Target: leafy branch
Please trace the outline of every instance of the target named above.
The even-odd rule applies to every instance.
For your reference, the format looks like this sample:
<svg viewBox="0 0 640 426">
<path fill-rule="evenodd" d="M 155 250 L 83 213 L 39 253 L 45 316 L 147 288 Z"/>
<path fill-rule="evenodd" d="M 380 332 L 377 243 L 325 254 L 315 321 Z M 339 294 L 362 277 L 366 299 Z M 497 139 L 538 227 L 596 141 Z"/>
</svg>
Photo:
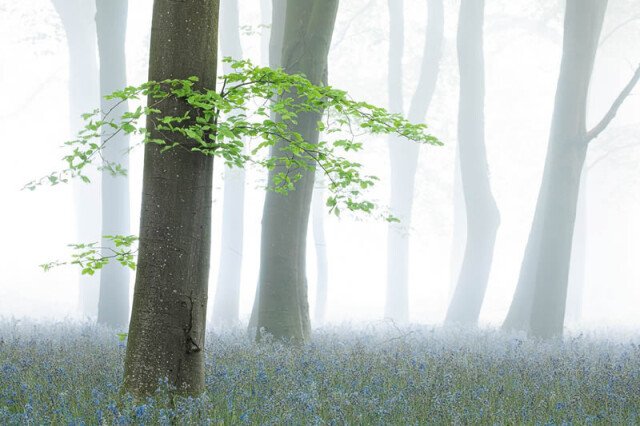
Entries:
<svg viewBox="0 0 640 426">
<path fill-rule="evenodd" d="M 158 144 L 162 151 L 179 149 L 220 158 L 230 167 L 245 167 L 252 163 L 274 172 L 268 189 L 284 194 L 294 190 L 304 171 L 314 171 L 317 165 L 329 179 L 327 205 L 333 214 L 340 215 L 342 210 L 372 214 L 378 206 L 366 198 L 364 192 L 379 179 L 362 173 L 362 165 L 348 158 L 351 153 L 363 150 L 363 144 L 356 140 L 364 134 L 395 134 L 420 144 L 443 145 L 438 139 L 428 133 L 426 124 L 412 124 L 404 118 L 368 103 L 355 101 L 344 91 L 328 86 L 314 85 L 302 75 L 290 75 L 280 70 L 255 66 L 248 60 L 236 61 L 226 58 L 233 71 L 222 77 L 220 91 L 201 87 L 196 77 L 147 82 L 138 86 L 131 86 L 106 96 L 116 104 L 106 111 L 96 110 L 82 116 L 86 124 L 75 139 L 65 143 L 68 153 L 63 157 L 66 167 L 25 185 L 25 189 L 34 189 L 42 185 L 56 185 L 77 178 L 89 183 L 86 171 L 101 157 L 102 149 L 119 133 L 139 135 L 144 143 Z M 78 264 L 89 274 L 102 267 L 112 258 L 132 268 L 132 252 L 119 250 L 112 252 L 95 244 L 71 244 L 76 252 L 70 262 L 53 262 L 42 266 L 46 269 L 66 263 Z M 295 129 L 299 121 L 318 116 L 317 129 L 323 136 L 331 136 L 331 140 L 321 140 L 316 143 L 309 142 Z M 118 103 L 148 98 L 147 106 L 115 116 Z M 126 170 L 119 164 L 102 160 L 98 168 L 116 175 L 126 175 Z M 168 113 L 177 102 L 187 106 L 185 114 L 177 116 Z M 390 222 L 398 220 L 385 212 L 382 217 Z M 121 238 L 120 243 L 132 237 L 104 237 Z M 252 148 L 245 151 L 245 142 Z"/>
<path fill-rule="evenodd" d="M 69 244 L 73 251 L 70 261 L 55 261 L 39 265 L 44 271 L 48 271 L 55 267 L 66 265 L 78 265 L 82 270 L 82 275 L 93 275 L 96 271 L 101 269 L 113 259 L 122 265 L 131 269 L 135 270 L 136 265 L 135 258 L 137 251 L 135 245 L 138 240 L 138 236 L 130 235 L 128 236 L 117 235 L 113 236 L 103 236 L 103 239 L 111 242 L 111 246 L 98 246 L 98 242 L 90 243 Z"/>
</svg>

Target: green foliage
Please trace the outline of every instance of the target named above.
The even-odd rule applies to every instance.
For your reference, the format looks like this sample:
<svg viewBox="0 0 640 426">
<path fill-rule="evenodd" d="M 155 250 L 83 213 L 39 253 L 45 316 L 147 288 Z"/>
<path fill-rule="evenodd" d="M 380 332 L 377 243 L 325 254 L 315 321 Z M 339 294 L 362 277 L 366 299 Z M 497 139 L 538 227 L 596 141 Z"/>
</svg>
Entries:
<svg viewBox="0 0 640 426">
<path fill-rule="evenodd" d="M 280 70 L 254 66 L 250 61 L 236 61 L 226 58 L 234 71 L 222 77 L 219 91 L 201 87 L 196 77 L 149 82 L 112 93 L 106 98 L 115 102 L 108 111 L 97 110 L 83 115 L 86 124 L 76 139 L 65 143 L 69 151 L 63 158 L 67 167 L 24 186 L 32 190 L 41 185 L 58 185 L 76 177 L 88 183 L 87 167 L 99 161 L 98 169 L 108 171 L 114 175 L 126 175 L 126 170 L 119 164 L 106 161 L 101 155 L 102 148 L 118 133 L 138 135 L 144 143 L 158 144 L 162 150 L 183 149 L 220 158 L 230 167 L 245 167 L 251 163 L 273 171 L 273 178 L 269 183 L 269 189 L 285 195 L 294 189 L 303 172 L 312 172 L 318 166 L 327 177 L 330 194 L 326 203 L 332 213 L 339 216 L 342 211 L 371 214 L 377 210 L 376 204 L 365 198 L 363 193 L 379 179 L 363 173 L 361 164 L 348 158 L 349 154 L 362 150 L 364 145 L 357 139 L 364 134 L 396 134 L 421 144 L 441 145 L 440 141 L 426 132 L 427 125 L 410 123 L 403 117 L 367 103 L 352 100 L 345 91 L 326 86 L 314 85 L 302 75 L 290 75 Z M 112 255 L 101 256 L 102 249 L 94 244 L 71 244 L 76 251 L 70 262 L 53 262 L 41 266 L 46 270 L 58 265 L 68 263 L 81 265 L 83 273 L 92 274 L 113 258 L 126 266 L 133 267 L 129 249 L 134 237 L 111 236 L 116 248 Z M 295 128 L 299 121 L 310 116 L 322 118 L 317 121 L 317 130 L 332 139 L 310 144 Z M 120 104 L 143 97 L 148 99 L 147 105 L 113 118 L 114 112 Z M 179 116 L 167 114 L 177 104 L 187 105 L 186 112 Z M 392 215 L 380 214 L 386 221 L 398 221 Z"/>
<path fill-rule="evenodd" d="M 78 265 L 82 270 L 82 274 L 93 275 L 97 270 L 101 269 L 113 259 L 122 265 L 134 270 L 136 266 L 135 257 L 137 250 L 134 246 L 139 237 L 133 235 L 125 236 L 120 235 L 112 236 L 107 235 L 102 238 L 109 242 L 108 246 L 98 246 L 98 243 L 91 243 L 69 244 L 73 251 L 70 261 L 55 261 L 40 265 L 45 272 L 55 267 L 65 265 Z"/>
<path fill-rule="evenodd" d="M 120 132 L 142 136 L 143 142 L 161 145 L 163 150 L 184 149 L 221 158 L 230 167 L 244 167 L 249 163 L 277 170 L 270 189 L 285 194 L 294 189 L 302 171 L 315 169 L 316 165 L 327 175 L 331 194 L 327 203 L 333 213 L 339 214 L 341 210 L 369 213 L 374 212 L 375 204 L 363 198 L 363 191 L 372 186 L 378 178 L 361 173 L 362 165 L 347 158 L 348 153 L 362 150 L 363 144 L 355 139 L 365 133 L 376 134 L 395 133 L 418 143 L 442 145 L 437 139 L 426 132 L 426 125 L 410 123 L 402 117 L 367 103 L 352 100 L 346 92 L 327 86 L 316 86 L 300 75 L 290 75 L 280 70 L 254 66 L 251 62 L 226 60 L 235 70 L 221 78 L 221 89 L 217 91 L 199 87 L 197 78 L 148 82 L 136 87 L 128 87 L 107 97 L 116 103 L 109 111 L 96 110 L 83 115 L 86 125 L 77 138 L 64 144 L 71 150 L 64 158 L 67 167 L 26 185 L 29 190 L 43 184 L 57 185 L 76 177 L 88 182 L 85 170 L 100 157 L 102 147 Z M 300 118 L 309 113 L 324 115 L 318 123 L 318 130 L 331 137 L 333 141 L 323 140 L 316 144 L 307 142 L 294 128 Z M 111 117 L 118 104 L 148 96 L 148 106 L 124 113 L 121 117 Z M 184 115 L 174 116 L 165 114 L 163 107 L 177 101 L 187 104 L 189 109 Z M 123 175 L 127 172 L 118 164 L 102 160 L 100 166 L 115 175 Z M 155 131 L 150 133 L 144 123 L 147 116 Z M 254 142 L 248 155 L 245 150 L 245 141 Z M 265 154 L 274 147 L 272 156 Z"/>
</svg>

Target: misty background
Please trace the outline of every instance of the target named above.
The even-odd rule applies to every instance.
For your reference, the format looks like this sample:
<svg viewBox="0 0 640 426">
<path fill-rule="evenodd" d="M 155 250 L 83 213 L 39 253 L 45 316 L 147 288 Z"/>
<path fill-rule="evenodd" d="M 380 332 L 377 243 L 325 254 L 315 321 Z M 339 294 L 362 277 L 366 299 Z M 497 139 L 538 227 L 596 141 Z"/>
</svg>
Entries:
<svg viewBox="0 0 640 426">
<path fill-rule="evenodd" d="M 78 269 L 64 266 L 45 273 L 38 264 L 69 257 L 68 243 L 82 242 L 78 237 L 72 184 L 21 191 L 25 183 L 62 167 L 62 143 L 70 138 L 68 49 L 62 24 L 50 0 L 25 0 L 17 2 L 0 1 L 0 85 L 4 102 L 0 106 L 0 137 L 3 149 L 0 158 L 0 317 L 45 319 L 83 318 L 79 306 Z M 492 190 L 502 217 L 480 322 L 499 325 L 506 315 L 516 285 L 542 175 L 562 48 L 563 1 L 495 1 L 487 1 L 484 27 L 486 87 L 485 109 L 486 143 Z M 589 148 L 586 165 L 586 276 L 580 321 L 572 321 L 569 310 L 567 324 L 574 327 L 640 327 L 640 157 L 640 95 L 637 89 L 628 98 L 607 130 Z M 420 148 L 412 224 L 404 230 L 410 235 L 409 282 L 410 321 L 435 325 L 443 321 L 456 279 L 454 231 L 454 192 L 459 80 L 456 54 L 457 0 L 445 2 L 445 29 L 440 75 L 427 118 L 430 131 L 446 145 Z M 387 224 L 374 218 L 345 216 L 339 219 L 325 214 L 329 278 L 327 321 L 338 323 L 383 320 L 386 280 Z M 388 107 L 389 7 L 385 0 L 348 0 L 341 3 L 329 59 L 329 83 L 373 104 Z M 634 0 L 610 0 L 590 90 L 587 128 L 593 126 L 607 110 L 637 66 L 640 37 L 640 5 Z M 247 172 L 243 261 L 240 315 L 249 318 L 257 280 L 265 173 L 251 168 Z M 404 0 L 403 92 L 406 104 L 410 101 L 419 76 L 427 18 L 427 4 L 422 0 Z M 127 34 L 128 83 L 132 85 L 146 81 L 152 0 L 130 1 Z M 381 178 L 369 195 L 383 205 L 389 203 L 389 162 L 387 137 L 368 137 L 358 158 L 368 172 Z M 239 0 L 244 57 L 264 65 L 263 38 L 267 30 L 258 0 Z M 219 161 L 215 165 L 214 208 L 210 304 L 215 290 L 220 248 L 223 168 Z M 132 150 L 130 168 L 132 233 L 137 233 L 141 190 L 142 148 Z M 313 315 L 316 269 L 313 238 L 309 238 L 308 257 L 309 297 Z M 88 204 L 79 209 L 100 224 L 99 209 Z M 93 242 L 101 235 L 98 225 Z"/>
</svg>

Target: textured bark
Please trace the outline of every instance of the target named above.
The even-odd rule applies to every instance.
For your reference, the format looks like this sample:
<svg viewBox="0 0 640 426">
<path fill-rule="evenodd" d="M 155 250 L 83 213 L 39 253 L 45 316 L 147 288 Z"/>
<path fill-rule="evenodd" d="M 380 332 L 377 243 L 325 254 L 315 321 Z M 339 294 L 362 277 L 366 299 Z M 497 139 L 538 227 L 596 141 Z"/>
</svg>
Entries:
<svg viewBox="0 0 640 426">
<path fill-rule="evenodd" d="M 128 0 L 96 0 L 96 24 L 98 39 L 100 74 L 100 92 L 103 97 L 126 86 L 126 74 L 125 41 L 127 21 Z M 127 327 L 129 316 L 129 270 L 116 262 L 110 262 L 100 272 L 100 294 L 98 308 L 98 323 L 120 329 Z M 107 170 L 102 175 L 102 235 L 128 235 L 130 231 L 130 210 L 128 177 L 122 176 L 113 177 Z M 128 170 L 129 162 L 129 136 L 123 133 L 110 139 L 101 153 L 105 161 L 118 163 Z M 114 107 L 113 114 L 117 117 L 129 110 L 126 102 L 116 107 L 114 102 L 101 99 L 101 109 L 106 111 Z M 102 247 L 111 247 L 112 243 L 103 239 Z M 110 135 L 111 129 L 105 129 L 103 140 Z M 113 253 L 105 250 L 104 255 L 109 256 Z"/>
<path fill-rule="evenodd" d="M 177 148 L 161 153 L 161 147 L 153 143 L 145 146 L 139 256 L 125 365 L 124 389 L 136 395 L 145 395 L 157 389 L 158 381 L 166 378 L 169 384 L 184 393 L 197 394 L 204 390 L 204 345 L 211 236 L 211 209 L 213 158 L 189 151 L 190 142 L 178 139 L 187 149 Z M 218 0 L 155 0 L 153 11 L 149 76 L 151 80 L 197 76 L 199 87 L 214 88 L 216 79 L 218 10 Z M 184 102 L 173 101 L 160 104 L 161 114 L 182 115 L 188 108 Z M 163 138 L 155 129 L 152 116 L 146 123 L 153 138 Z"/>
<path fill-rule="evenodd" d="M 460 77 L 460 88 L 458 130 L 460 170 L 462 187 L 466 209 L 466 241 L 464 254 L 456 287 L 444 322 L 473 325 L 477 323 L 486 290 L 493 257 L 496 236 L 500 220 L 498 209 L 491 191 L 485 144 L 484 113 L 485 84 L 484 73 L 483 28 L 484 24 L 484 0 L 461 0 L 457 40 Z"/>
<path fill-rule="evenodd" d="M 99 107 L 99 93 L 95 15 L 95 2 L 86 0 L 51 0 L 63 24 L 67 40 L 69 61 L 69 115 L 70 135 L 72 139 L 85 125 L 80 115 Z M 91 171 L 87 173 L 94 185 L 89 185 L 78 182 L 73 182 L 76 222 L 76 242 L 91 242 L 100 240 L 100 193 L 96 184 L 100 182 L 100 173 Z M 82 274 L 79 278 L 79 307 L 85 316 L 93 317 L 97 315 L 99 287 L 99 274 L 92 276 Z"/>
<path fill-rule="evenodd" d="M 260 262 L 258 317 L 258 328 L 263 329 L 277 339 L 304 341 L 310 337 L 310 326 L 306 274 L 306 239 L 314 177 L 314 170 L 302 172 L 302 177 L 295 185 L 295 190 L 284 196 L 270 190 L 266 195 L 262 223 L 261 257 Z M 326 80 L 328 71 L 327 59 L 338 5 L 338 0 L 317 0 L 301 2 L 291 0 L 287 2 L 282 55 L 282 65 L 285 72 L 304 74 L 312 83 L 319 84 Z M 318 141 L 317 121 L 322 117 L 319 113 L 306 113 L 299 116 L 296 124 L 291 124 L 292 130 L 298 132 L 310 144 Z M 283 169 L 276 168 L 269 173 L 269 183 L 273 182 L 273 177 Z M 285 146 L 286 141 L 280 141 L 274 148 L 274 154 Z"/>
<path fill-rule="evenodd" d="M 409 235 L 419 148 L 417 144 L 395 136 L 390 136 L 389 145 L 391 172 L 391 198 L 390 207 L 394 215 L 400 219 L 401 223 L 390 223 L 388 230 L 387 283 L 385 317 L 390 318 L 397 322 L 406 322 L 409 318 L 408 272 L 409 268 Z M 442 48 L 444 24 L 443 0 L 429 0 L 427 29 L 420 75 L 417 88 L 412 100 L 408 115 L 409 120 L 417 123 L 425 121 L 425 117 L 434 93 L 438 77 Z M 390 112 L 403 113 L 402 84 L 402 64 L 404 29 L 403 18 L 403 1 L 389 0 L 390 24 L 390 34 L 388 86 Z"/>
<path fill-rule="evenodd" d="M 312 202 L 312 225 L 316 257 L 317 268 L 316 297 L 315 313 L 314 317 L 316 324 L 321 324 L 325 321 L 328 293 L 328 268 L 326 238 L 324 228 L 324 218 L 325 212 L 324 191 L 322 187 L 322 180 L 321 178 L 319 184 L 314 190 Z"/>
<path fill-rule="evenodd" d="M 504 328 L 524 330 L 535 336 L 548 337 L 562 335 L 564 318 L 569 268 L 581 173 L 585 159 L 589 138 L 586 128 L 586 101 L 598 43 L 607 4 L 607 0 L 567 0 L 564 28 L 563 53 L 557 89 L 548 150 L 542 182 L 533 223 L 520 273 L 520 277 L 509 313 L 504 324 Z"/>
<path fill-rule="evenodd" d="M 231 168 L 227 166 L 224 173 L 224 190 L 222 222 L 221 250 L 216 291 L 213 304 L 212 323 L 214 327 L 236 325 L 239 321 L 239 309 L 240 289 L 243 249 L 244 211 L 245 170 L 237 167 Z M 220 11 L 220 49 L 223 57 L 231 57 L 239 60 L 243 57 L 240 35 L 238 0 L 222 0 Z M 231 72 L 230 64 L 224 62 L 224 73 Z"/>
</svg>

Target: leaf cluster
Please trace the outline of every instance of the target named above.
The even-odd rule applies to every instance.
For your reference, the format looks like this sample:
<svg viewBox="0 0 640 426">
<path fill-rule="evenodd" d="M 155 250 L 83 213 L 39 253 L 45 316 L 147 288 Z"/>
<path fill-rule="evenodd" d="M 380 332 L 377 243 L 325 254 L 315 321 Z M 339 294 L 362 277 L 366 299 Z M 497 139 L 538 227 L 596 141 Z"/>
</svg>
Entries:
<svg viewBox="0 0 640 426">
<path fill-rule="evenodd" d="M 70 152 L 64 157 L 67 167 L 26 185 L 29 190 L 43 184 L 56 185 L 77 177 L 89 183 L 85 170 L 101 158 L 101 150 L 118 133 L 141 135 L 144 143 L 162 145 L 162 150 L 183 149 L 221 158 L 228 166 L 239 167 L 255 164 L 274 171 L 268 189 L 284 194 L 295 189 L 295 185 L 305 172 L 319 167 L 328 178 L 330 195 L 326 203 L 332 212 L 339 215 L 341 210 L 370 213 L 377 207 L 363 196 L 363 191 L 372 186 L 378 178 L 363 173 L 361 164 L 349 159 L 350 153 L 362 150 L 361 137 L 365 134 L 384 134 L 393 133 L 422 144 L 441 145 L 440 141 L 428 133 L 426 124 L 412 124 L 402 117 L 365 102 L 353 101 L 346 92 L 329 86 L 314 85 L 302 75 L 290 75 L 281 70 L 255 66 L 248 60 L 236 61 L 226 58 L 234 71 L 222 77 L 220 90 L 202 88 L 196 77 L 149 82 L 112 93 L 107 98 L 114 102 L 108 111 L 97 110 L 83 115 L 86 125 L 75 140 L 65 142 Z M 330 139 L 312 143 L 307 141 L 298 130 L 299 121 L 310 115 L 317 118 L 317 130 Z M 114 113 L 121 103 L 148 97 L 148 105 L 115 117 Z M 116 175 L 127 174 L 121 165 L 102 159 L 97 167 Z M 169 103 L 181 102 L 187 111 L 178 116 L 169 114 Z"/>
</svg>

